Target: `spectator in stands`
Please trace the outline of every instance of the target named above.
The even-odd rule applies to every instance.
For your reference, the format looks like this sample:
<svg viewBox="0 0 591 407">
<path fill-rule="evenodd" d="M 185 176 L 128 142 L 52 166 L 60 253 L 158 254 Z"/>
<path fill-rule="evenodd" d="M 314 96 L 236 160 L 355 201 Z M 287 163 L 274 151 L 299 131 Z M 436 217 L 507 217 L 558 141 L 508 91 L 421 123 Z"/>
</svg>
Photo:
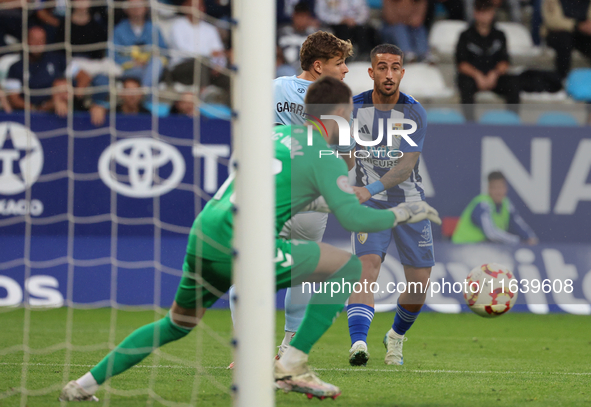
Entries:
<svg viewBox="0 0 591 407">
<path fill-rule="evenodd" d="M 205 12 L 204 0 L 185 0 L 182 5 L 188 8 L 184 16 L 179 18 L 171 25 L 169 45 L 171 50 L 171 62 L 169 82 L 177 82 L 188 85 L 193 84 L 196 66 L 195 61 L 199 62 L 200 82 L 201 87 L 207 86 L 211 82 L 224 89 L 229 91 L 229 78 L 215 70 L 209 68 L 209 64 L 220 67 L 225 67 L 227 62 L 223 44 L 219 33 L 216 27 L 201 19 L 200 14 Z M 195 56 L 208 59 L 210 63 L 205 63 Z"/>
<path fill-rule="evenodd" d="M 140 113 L 150 113 L 150 111 L 143 107 L 142 103 L 144 95 L 140 89 L 142 85 L 139 79 L 132 77 L 128 77 L 123 80 L 123 92 L 121 92 L 121 103 L 117 108 L 117 112 L 129 115 L 134 115 Z"/>
<path fill-rule="evenodd" d="M 515 244 L 524 241 L 531 245 L 537 244 L 538 240 L 534 232 L 524 221 L 507 197 L 507 184 L 504 175 L 497 170 L 488 174 L 488 194 L 480 194 L 472 200 L 462 214 L 452 237 L 452 242 L 458 244 L 488 242 Z"/>
<path fill-rule="evenodd" d="M 70 32 L 70 43 L 76 47 L 72 52 L 72 60 L 66 72 L 68 77 L 72 78 L 78 90 L 82 90 L 90 86 L 96 87 L 101 86 L 105 87 L 109 85 L 109 75 L 121 76 L 121 69 L 111 60 L 105 57 L 108 37 L 106 27 L 96 15 L 91 13 L 89 0 L 73 0 L 72 5 Z M 92 95 L 93 103 L 102 104 L 107 108 L 109 101 L 108 91 L 102 90 Z M 57 42 L 65 41 L 67 27 L 65 22 L 58 31 Z M 84 98 L 81 92 L 76 92 L 76 98 Z M 104 45 L 96 45 L 104 42 Z"/>
<path fill-rule="evenodd" d="M 315 0 L 277 0 L 276 4 L 277 20 L 277 25 L 278 27 L 292 23 L 293 14 L 296 5 L 300 3 L 305 3 L 308 7 L 309 10 L 314 10 L 315 6 Z"/>
<path fill-rule="evenodd" d="M 31 16 L 33 21 L 44 28 L 46 30 L 47 42 L 48 44 L 56 42 L 56 35 L 61 25 L 63 24 L 64 14 L 60 14 L 61 12 L 65 12 L 65 1 L 56 1 L 56 7 L 44 7 L 42 4 L 50 0 L 44 0 L 35 3 L 39 7 L 35 12 L 33 16 Z"/>
<path fill-rule="evenodd" d="M 519 86 L 518 77 L 507 74 L 509 67 L 509 59 L 505 34 L 494 26 L 495 8 L 491 0 L 475 0 L 474 9 L 474 21 L 470 27 L 461 34 L 456 49 L 456 61 L 458 73 L 458 85 L 466 119 L 472 121 L 474 120 L 474 113 L 473 104 L 475 100 L 475 94 L 479 91 L 492 91 L 503 96 L 513 110 L 518 111 L 519 97 Z"/>
<path fill-rule="evenodd" d="M 566 77 L 571 68 L 571 56 L 574 49 L 578 50 L 588 58 L 591 58 L 591 2 L 578 0 L 544 0 L 542 11 L 544 23 L 547 30 L 547 35 L 546 40 L 548 45 L 556 50 L 555 66 L 558 73 L 562 78 Z"/>
<path fill-rule="evenodd" d="M 300 47 L 308 36 L 318 30 L 319 26 L 319 22 L 313 17 L 310 8 L 306 2 L 300 2 L 295 5 L 292 17 L 292 23 L 279 29 L 278 34 L 278 43 L 287 64 L 290 64 L 297 72 L 301 71 L 299 59 Z"/>
<path fill-rule="evenodd" d="M 520 0 L 491 0 L 491 1 L 496 9 L 502 9 L 506 12 L 508 16 L 510 21 L 521 23 L 522 20 Z M 473 15 L 474 17 L 475 0 L 466 0 L 466 14 L 472 23 Z"/>
<path fill-rule="evenodd" d="M 191 92 L 185 92 L 180 95 L 178 100 L 175 101 L 173 106 L 170 112 L 171 115 L 183 115 L 192 117 L 196 115 L 196 110 L 194 100 L 194 94 Z"/>
<path fill-rule="evenodd" d="M 395 44 L 403 50 L 404 54 L 405 63 L 416 61 L 430 61 L 432 57 L 429 52 L 428 35 L 427 30 L 424 24 L 428 5 L 427 0 L 384 0 L 383 5 L 383 18 L 382 37 L 385 42 Z"/>
<path fill-rule="evenodd" d="M 125 10 L 129 18 L 122 21 L 114 28 L 113 41 L 115 48 L 115 62 L 123 68 L 125 76 L 133 76 L 141 79 L 142 86 L 151 87 L 154 79 L 158 82 L 162 73 L 163 67 L 162 60 L 164 51 L 167 47 L 159 29 L 153 25 L 151 21 L 146 20 L 147 8 L 142 4 L 144 0 L 127 0 L 130 7 Z M 161 50 L 161 58 L 152 57 L 152 47 L 154 36 L 155 35 L 157 39 L 157 45 Z"/>
<path fill-rule="evenodd" d="M 369 55 L 370 51 L 376 44 L 375 35 L 375 31 L 369 24 L 370 11 L 366 0 L 316 0 L 315 12 L 321 23 L 330 27 L 330 28 L 338 38 L 351 41 L 356 49 L 355 55 L 355 59 L 360 60 L 369 60 Z"/>
<path fill-rule="evenodd" d="M 69 109 L 68 86 L 68 80 L 64 77 L 60 77 L 55 79 L 53 83 L 52 92 L 53 110 L 55 114 L 62 118 L 67 117 Z M 73 111 L 84 111 L 86 110 L 83 104 L 83 100 L 75 97 L 73 99 Z"/>
<path fill-rule="evenodd" d="M 60 53 L 45 51 L 46 41 L 46 34 L 42 27 L 35 26 L 28 29 L 28 45 L 33 48 L 28 53 L 29 88 L 33 90 L 50 90 L 55 79 L 64 75 L 65 67 L 65 57 Z M 8 99 L 12 108 L 16 110 L 24 110 L 26 101 L 22 92 L 24 79 L 24 61 L 21 59 L 13 64 L 9 69 L 5 84 L 5 89 L 9 92 L 14 92 L 8 95 Z M 45 95 L 30 95 L 30 108 L 33 110 L 46 111 L 53 111 L 53 103 L 50 91 Z"/>
<path fill-rule="evenodd" d="M 70 30 L 70 44 L 74 46 L 80 46 L 91 45 L 99 43 L 106 43 L 98 49 L 75 49 L 71 52 L 73 57 L 80 57 L 93 60 L 101 60 L 105 55 L 106 45 L 108 38 L 106 26 L 94 18 L 90 11 L 90 0 L 73 0 L 72 5 Z M 64 42 L 66 34 L 66 22 L 64 22 L 59 29 L 56 38 L 56 42 Z"/>
<path fill-rule="evenodd" d="M 53 89 L 52 97 L 53 101 L 54 113 L 58 116 L 63 118 L 67 117 L 69 109 L 68 90 L 68 84 L 66 78 L 56 78 L 53 83 Z"/>
</svg>

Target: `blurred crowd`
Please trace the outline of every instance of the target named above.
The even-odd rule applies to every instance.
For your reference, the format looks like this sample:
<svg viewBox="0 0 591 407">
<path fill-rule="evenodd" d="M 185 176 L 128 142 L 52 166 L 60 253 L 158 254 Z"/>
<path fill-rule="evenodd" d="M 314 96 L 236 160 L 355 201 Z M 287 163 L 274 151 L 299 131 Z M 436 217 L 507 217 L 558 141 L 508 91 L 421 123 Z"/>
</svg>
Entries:
<svg viewBox="0 0 591 407">
<path fill-rule="evenodd" d="M 0 96 L 1 107 L 7 111 L 24 109 L 27 104 L 32 110 L 50 112 L 66 117 L 69 110 L 90 112 L 93 123 L 101 125 L 111 110 L 131 115 L 150 111 L 161 115 L 172 114 L 193 115 L 205 106 L 213 107 L 214 115 L 230 114 L 230 70 L 232 63 L 231 18 L 231 0 L 163 0 L 151 9 L 147 0 L 118 0 L 111 9 L 90 0 L 72 0 L 68 10 L 65 0 L 29 0 L 27 9 L 22 9 L 19 2 L 0 0 Z M 536 46 L 552 47 L 555 51 L 555 68 L 547 78 L 561 83 L 571 68 L 571 56 L 574 49 L 591 58 L 591 0 L 277 0 L 277 76 L 300 74 L 299 49 L 308 35 L 320 29 L 332 32 L 341 39 L 350 39 L 354 47 L 353 61 L 369 61 L 369 51 L 376 45 L 384 42 L 396 44 L 405 52 L 405 63 L 418 62 L 437 64 L 437 56 L 430 51 L 428 38 L 430 29 L 435 21 L 442 19 L 467 21 L 471 25 L 462 34 L 456 50 L 457 83 L 463 104 L 472 104 L 476 91 L 491 90 L 504 97 L 510 105 L 519 103 L 519 84 L 508 72 L 510 63 L 505 35 L 493 25 L 502 20 L 517 22 L 527 27 Z M 28 26 L 23 28 L 23 13 L 27 13 Z M 109 27 L 113 27 L 112 39 L 109 43 Z M 26 80 L 30 92 L 22 92 Z M 159 89 L 158 97 L 153 97 L 152 89 Z"/>
<path fill-rule="evenodd" d="M 32 111 L 53 112 L 62 117 L 67 116 L 69 110 L 90 112 L 92 123 L 102 125 L 110 111 L 128 115 L 153 112 L 162 116 L 169 114 L 194 116 L 202 103 L 209 107 L 200 113 L 207 114 L 213 109 L 216 116 L 229 114 L 230 96 L 230 82 L 227 69 L 231 59 L 229 20 L 230 8 L 208 0 L 179 0 L 174 3 L 158 5 L 158 15 L 148 7 L 149 2 L 144 0 L 123 0 L 110 10 L 105 6 L 93 7 L 91 0 L 73 0 L 69 11 L 64 1 L 50 1 L 40 1 L 29 6 L 28 11 L 14 7 L 15 3 L 0 1 L 0 71 L 3 87 L 0 97 L 4 111 L 21 110 L 28 104 Z M 28 12 L 28 27 L 22 26 L 24 12 Z M 12 52 L 21 42 L 25 43 L 22 52 Z M 158 98 L 151 97 L 155 89 L 162 91 Z M 108 35 L 110 23 L 114 27 L 111 40 Z M 26 81 L 30 92 L 24 92 Z M 160 24 L 151 23 L 154 17 Z M 207 9 L 216 15 L 207 14 Z"/>
</svg>

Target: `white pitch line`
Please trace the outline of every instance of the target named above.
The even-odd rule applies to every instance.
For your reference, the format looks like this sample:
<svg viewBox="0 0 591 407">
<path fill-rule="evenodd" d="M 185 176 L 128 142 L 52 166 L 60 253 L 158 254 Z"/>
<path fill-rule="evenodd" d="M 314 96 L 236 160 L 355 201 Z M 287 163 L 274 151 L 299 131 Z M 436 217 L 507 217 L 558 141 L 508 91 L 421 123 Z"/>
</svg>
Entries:
<svg viewBox="0 0 591 407">
<path fill-rule="evenodd" d="M 398 373 L 416 373 L 447 374 L 524 374 L 547 375 L 563 375 L 586 376 L 591 376 L 591 372 L 551 372 L 529 371 L 479 371 L 457 370 L 423 370 L 417 369 L 411 370 L 403 369 L 399 370 L 389 369 L 373 369 L 361 368 L 312 368 L 316 371 L 358 372 L 375 372 Z M 176 369 L 197 369 L 192 367 L 176 365 L 137 365 L 133 368 L 146 368 L 151 369 L 155 368 Z M 35 363 L 26 363 L 29 366 L 40 366 L 63 367 L 63 364 Z M 69 367 L 92 367 L 96 365 L 76 364 L 70 364 Z M 227 369 L 226 367 L 220 366 L 204 366 L 203 369 Z M 21 366 L 25 364 L 23 363 L 0 362 L 0 365 L 16 365 Z"/>
</svg>

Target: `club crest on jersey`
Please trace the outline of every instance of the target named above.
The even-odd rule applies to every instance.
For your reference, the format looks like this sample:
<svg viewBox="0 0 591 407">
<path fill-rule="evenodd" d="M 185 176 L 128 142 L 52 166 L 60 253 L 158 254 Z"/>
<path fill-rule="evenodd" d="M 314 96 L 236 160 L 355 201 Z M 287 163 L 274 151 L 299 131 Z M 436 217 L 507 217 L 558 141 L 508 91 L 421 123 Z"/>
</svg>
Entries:
<svg viewBox="0 0 591 407">
<path fill-rule="evenodd" d="M 395 130 L 403 130 L 404 128 L 403 124 L 401 123 L 394 123 L 392 127 Z M 399 133 L 394 133 L 394 137 L 397 139 L 401 139 L 401 134 Z"/>
<path fill-rule="evenodd" d="M 354 194 L 355 193 L 353 189 L 349 184 L 349 181 L 347 176 L 342 175 L 337 178 L 337 185 L 342 191 L 350 194 Z"/>
<path fill-rule="evenodd" d="M 357 233 L 357 238 L 360 243 L 363 244 L 367 241 L 368 233 L 364 233 L 361 232 Z"/>
</svg>

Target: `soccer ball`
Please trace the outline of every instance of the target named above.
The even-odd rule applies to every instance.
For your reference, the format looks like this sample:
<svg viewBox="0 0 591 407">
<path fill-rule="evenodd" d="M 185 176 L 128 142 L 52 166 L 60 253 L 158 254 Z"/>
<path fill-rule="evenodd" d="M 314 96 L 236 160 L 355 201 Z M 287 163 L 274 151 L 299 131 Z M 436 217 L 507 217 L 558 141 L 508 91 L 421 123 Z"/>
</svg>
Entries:
<svg viewBox="0 0 591 407">
<path fill-rule="evenodd" d="M 507 267 L 501 265 L 496 263 L 488 263 L 475 268 L 467 275 L 464 287 L 464 298 L 466 303 L 473 312 L 483 317 L 491 318 L 499 316 L 509 311 L 514 305 L 517 299 L 517 281 Z"/>
</svg>

